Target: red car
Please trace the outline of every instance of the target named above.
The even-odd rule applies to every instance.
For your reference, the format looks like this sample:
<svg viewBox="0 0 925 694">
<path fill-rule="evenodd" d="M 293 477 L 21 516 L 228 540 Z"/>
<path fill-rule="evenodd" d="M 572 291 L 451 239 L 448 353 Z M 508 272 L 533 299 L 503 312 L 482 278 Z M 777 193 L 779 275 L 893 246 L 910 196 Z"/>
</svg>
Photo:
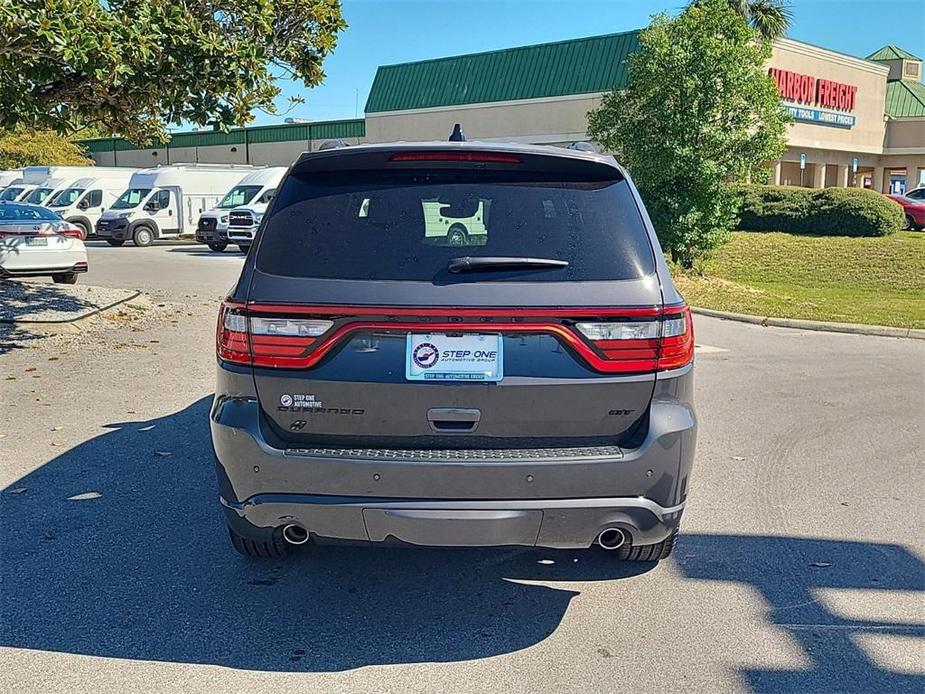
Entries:
<svg viewBox="0 0 925 694">
<path fill-rule="evenodd" d="M 920 230 L 925 229 L 925 201 L 902 195 L 889 194 L 886 196 L 898 203 L 903 209 L 906 221 L 904 229 L 915 230 Z"/>
</svg>

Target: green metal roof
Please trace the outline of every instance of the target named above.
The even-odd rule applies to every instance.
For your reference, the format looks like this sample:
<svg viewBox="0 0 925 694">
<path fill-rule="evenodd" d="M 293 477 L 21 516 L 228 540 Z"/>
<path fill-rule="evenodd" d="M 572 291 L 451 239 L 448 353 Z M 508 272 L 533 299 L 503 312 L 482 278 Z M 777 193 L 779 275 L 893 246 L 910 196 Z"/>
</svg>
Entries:
<svg viewBox="0 0 925 694">
<path fill-rule="evenodd" d="M 623 86 L 627 77 L 625 58 L 639 46 L 639 30 L 627 32 L 471 54 L 378 67 L 365 109 L 366 113 L 370 113 L 561 96 L 576 94 L 599 93 Z"/>
<path fill-rule="evenodd" d="M 922 59 L 894 45 L 888 44 L 866 58 L 869 60 L 880 61 L 897 60 L 902 59 L 919 61 Z"/>
<path fill-rule="evenodd" d="M 246 141 L 253 144 L 259 143 L 316 140 L 361 137 L 365 137 L 365 119 L 347 119 L 345 120 L 321 121 L 304 124 L 292 124 L 261 126 L 234 129 L 226 133 L 218 131 L 198 131 L 172 134 L 170 143 L 156 143 L 143 147 L 122 138 L 100 138 L 77 141 L 91 153 L 157 148 L 166 146 L 177 147 L 196 147 L 241 145 Z"/>
<path fill-rule="evenodd" d="M 920 82 L 908 80 L 894 80 L 887 83 L 885 112 L 887 116 L 891 118 L 916 117 L 925 117 L 925 86 Z"/>
</svg>

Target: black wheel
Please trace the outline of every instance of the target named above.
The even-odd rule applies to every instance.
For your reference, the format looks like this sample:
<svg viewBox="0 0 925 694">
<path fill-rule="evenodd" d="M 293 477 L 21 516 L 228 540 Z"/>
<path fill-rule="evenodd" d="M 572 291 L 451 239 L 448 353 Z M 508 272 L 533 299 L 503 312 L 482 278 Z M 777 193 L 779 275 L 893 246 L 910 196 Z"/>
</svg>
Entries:
<svg viewBox="0 0 925 694">
<path fill-rule="evenodd" d="M 905 225 L 903 228 L 906 230 L 915 230 L 916 226 L 915 221 L 911 215 L 906 215 L 905 221 Z"/>
<path fill-rule="evenodd" d="M 628 561 L 658 561 L 667 558 L 671 553 L 674 547 L 677 535 L 676 531 L 667 538 L 661 542 L 655 544 L 634 546 L 628 542 L 616 549 L 609 552 L 617 559 Z"/>
<path fill-rule="evenodd" d="M 236 551 L 245 556 L 255 558 L 277 558 L 285 556 L 288 551 L 288 547 L 279 532 L 274 532 L 265 539 L 254 539 L 242 536 L 229 526 L 227 526 L 231 542 Z"/>
<path fill-rule="evenodd" d="M 134 245 L 138 247 L 147 247 L 153 244 L 155 236 L 152 230 L 149 226 L 140 225 L 134 230 L 133 239 Z"/>
<path fill-rule="evenodd" d="M 226 249 L 227 245 L 226 243 L 209 243 L 208 246 L 212 251 L 217 252 L 222 252 Z"/>
<path fill-rule="evenodd" d="M 57 273 L 52 275 L 53 283 L 72 284 L 76 284 L 77 280 L 77 273 L 73 272 L 69 272 L 65 273 Z"/>
<path fill-rule="evenodd" d="M 242 253 L 247 254 L 249 251 L 250 245 L 242 244 L 238 244 L 238 248 Z"/>
<path fill-rule="evenodd" d="M 447 235 L 447 241 L 449 246 L 462 246 L 466 245 L 468 235 L 465 227 L 459 224 L 455 224 L 449 228 Z"/>
<path fill-rule="evenodd" d="M 122 246 L 125 242 L 125 240 L 123 239 L 107 239 L 107 243 L 112 246 L 114 247 L 118 247 Z"/>
</svg>

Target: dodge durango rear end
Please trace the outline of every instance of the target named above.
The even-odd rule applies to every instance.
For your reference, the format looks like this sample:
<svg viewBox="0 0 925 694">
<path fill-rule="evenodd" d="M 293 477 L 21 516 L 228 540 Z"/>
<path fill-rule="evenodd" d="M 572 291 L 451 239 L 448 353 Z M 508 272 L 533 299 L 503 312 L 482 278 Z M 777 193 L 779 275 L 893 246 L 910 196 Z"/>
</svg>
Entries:
<svg viewBox="0 0 925 694">
<path fill-rule="evenodd" d="M 669 556 L 678 529 L 694 455 L 696 424 L 692 398 L 693 328 L 689 309 L 673 287 L 645 209 L 628 175 L 609 157 L 567 149 L 475 143 L 405 143 L 336 149 L 305 155 L 288 171 L 261 224 L 238 282 L 221 306 L 216 329 L 218 380 L 211 421 L 221 501 L 235 549 L 250 556 L 279 556 L 293 546 L 316 541 L 355 541 L 433 546 L 602 547 L 621 559 L 656 560 Z"/>
</svg>

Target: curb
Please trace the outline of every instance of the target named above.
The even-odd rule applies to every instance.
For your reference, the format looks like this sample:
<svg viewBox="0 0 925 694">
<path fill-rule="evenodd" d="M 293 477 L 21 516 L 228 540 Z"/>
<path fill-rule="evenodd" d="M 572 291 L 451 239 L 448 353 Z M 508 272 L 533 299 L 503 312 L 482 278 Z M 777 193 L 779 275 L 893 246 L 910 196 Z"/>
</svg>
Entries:
<svg viewBox="0 0 925 694">
<path fill-rule="evenodd" d="M 51 326 L 77 323 L 139 297 L 143 293 L 136 290 L 133 294 L 106 305 L 90 310 L 72 318 L 57 320 L 33 320 L 9 319 L 0 318 L 0 323 L 4 324 L 19 325 L 25 326 L 32 325 L 38 326 L 45 325 Z"/>
<path fill-rule="evenodd" d="M 690 307 L 693 313 L 710 317 L 753 324 L 765 327 L 777 327 L 825 332 L 914 339 L 925 340 L 925 330 L 920 329 L 819 321 L 756 316 L 695 307 Z"/>
</svg>

